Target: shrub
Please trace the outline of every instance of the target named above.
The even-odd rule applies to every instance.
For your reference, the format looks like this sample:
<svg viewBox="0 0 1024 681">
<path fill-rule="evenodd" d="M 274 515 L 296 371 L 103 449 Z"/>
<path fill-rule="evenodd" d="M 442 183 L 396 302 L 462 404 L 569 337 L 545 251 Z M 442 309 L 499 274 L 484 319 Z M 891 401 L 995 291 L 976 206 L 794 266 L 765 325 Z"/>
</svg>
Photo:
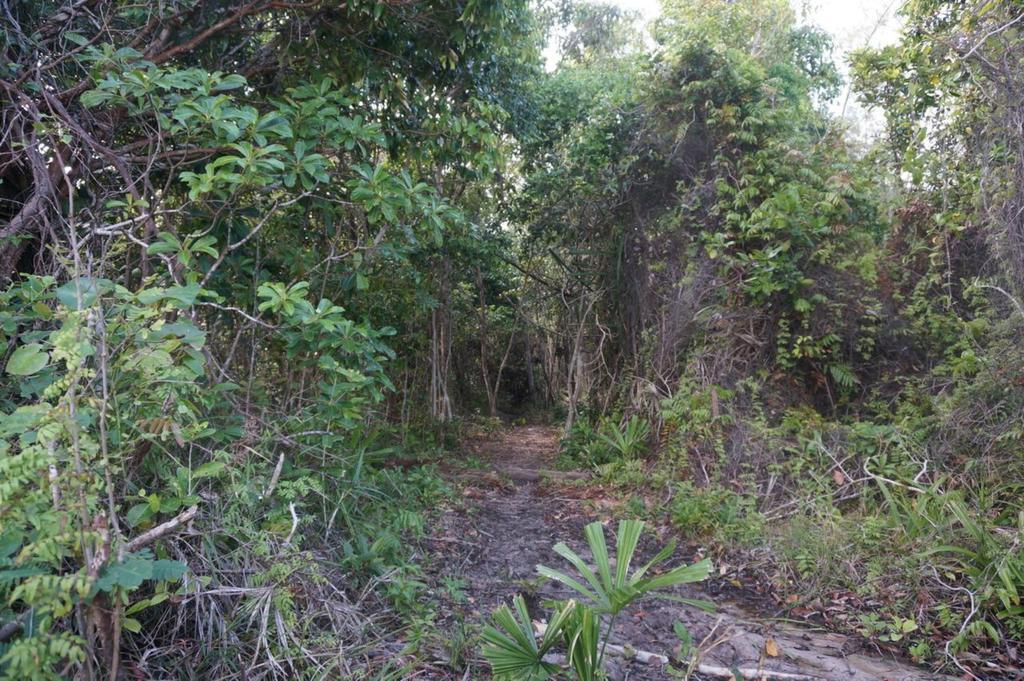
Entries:
<svg viewBox="0 0 1024 681">
<path fill-rule="evenodd" d="M 633 459 L 643 454 L 647 448 L 647 440 L 650 434 L 650 423 L 635 415 L 621 423 L 612 418 L 602 418 L 596 428 L 587 419 L 581 418 L 576 421 L 568 436 L 562 440 L 560 451 L 562 463 L 569 466 L 573 465 L 598 466 L 616 461 Z"/>
<path fill-rule="evenodd" d="M 761 537 L 764 525 L 763 517 L 756 509 L 756 498 L 744 495 L 714 484 L 706 487 L 696 488 L 691 481 L 684 481 L 677 486 L 670 506 L 670 519 L 684 536 L 696 539 L 714 538 L 728 542 L 748 543 Z"/>
</svg>

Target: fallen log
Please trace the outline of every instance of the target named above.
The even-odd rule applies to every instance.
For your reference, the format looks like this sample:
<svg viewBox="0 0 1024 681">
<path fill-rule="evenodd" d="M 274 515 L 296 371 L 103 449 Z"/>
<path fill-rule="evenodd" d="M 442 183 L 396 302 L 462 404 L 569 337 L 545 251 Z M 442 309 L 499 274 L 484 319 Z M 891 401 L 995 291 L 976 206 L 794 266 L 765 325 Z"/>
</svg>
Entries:
<svg viewBox="0 0 1024 681">
<path fill-rule="evenodd" d="M 735 669 L 703 663 L 699 663 L 693 668 L 696 672 L 702 675 L 728 679 L 734 679 L 737 671 L 745 680 L 754 681 L 822 681 L 823 677 L 797 673 L 767 670 L 749 667 Z M 606 651 L 618 657 L 643 663 L 665 666 L 671 661 L 667 656 L 626 646 L 608 644 Z"/>
<path fill-rule="evenodd" d="M 805 674 L 747 668 L 736 668 L 736 670 L 745 680 L 756 681 L 824 681 L 826 677 L 814 676 Z M 706 664 L 697 664 L 696 671 L 702 675 L 728 679 L 735 679 L 735 675 L 732 669 Z"/>
</svg>

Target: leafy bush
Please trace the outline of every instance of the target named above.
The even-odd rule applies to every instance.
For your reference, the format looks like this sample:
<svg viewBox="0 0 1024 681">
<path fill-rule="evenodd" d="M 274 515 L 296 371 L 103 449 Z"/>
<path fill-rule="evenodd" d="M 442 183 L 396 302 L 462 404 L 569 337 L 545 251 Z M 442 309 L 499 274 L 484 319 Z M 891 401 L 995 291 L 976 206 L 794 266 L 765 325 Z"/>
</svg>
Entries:
<svg viewBox="0 0 1024 681">
<path fill-rule="evenodd" d="M 576 465 L 597 466 L 620 460 L 635 459 L 646 451 L 650 428 L 649 422 L 635 415 L 621 423 L 611 418 L 602 418 L 595 428 L 588 419 L 582 418 L 576 420 L 568 436 L 561 441 L 560 454 L 563 464 L 570 466 Z"/>
<path fill-rule="evenodd" d="M 749 543 L 763 537 L 764 519 L 756 509 L 756 498 L 738 493 L 716 485 L 698 488 L 687 480 L 676 486 L 669 510 L 669 516 L 673 524 L 685 536 L 696 539 L 715 538 L 723 542 Z"/>
<path fill-rule="evenodd" d="M 341 308 L 323 300 L 313 307 L 301 286 L 263 288 L 265 312 L 280 318 L 268 345 L 275 344 L 315 381 L 318 396 L 239 447 L 235 420 L 222 402 L 237 386 L 207 384 L 206 333 L 182 313 L 207 293 L 198 285 L 146 288 L 134 293 L 105 279 L 76 278 L 59 287 L 53 278 L 28 278 L 3 292 L 0 323 L 16 345 L 7 360 L 3 400 L 10 412 L 0 415 L 0 579 L 4 620 L 16 622 L 0 652 L 0 670 L 9 678 L 52 678 L 55 665 L 85 664 L 90 637 L 68 616 L 80 610 L 102 655 L 133 648 L 147 621 L 150 633 L 176 637 L 187 621 L 155 615 L 183 597 L 196 599 L 219 611 L 200 587 L 259 594 L 242 600 L 221 631 L 238 646 L 250 644 L 252 654 L 291 654 L 284 639 L 268 640 L 258 619 L 235 616 L 254 608 L 268 616 L 272 607 L 287 630 L 303 631 L 295 596 L 327 578 L 321 566 L 296 553 L 308 535 L 344 530 L 342 564 L 366 580 L 388 576 L 382 589 L 398 607 L 413 608 L 418 600 L 415 568 L 405 560 L 409 541 L 422 532 L 422 521 L 414 511 L 443 492 L 433 474 L 376 472 L 374 464 L 393 451 L 375 444 L 371 433 L 353 431 L 388 385 L 380 369 L 389 352 L 377 331 L 346 319 Z M 217 523 L 197 548 L 182 540 L 154 552 L 149 544 L 164 534 L 145 534 L 162 523 L 179 532 L 211 522 Z M 403 499 L 387 512 L 379 499 Z M 219 643 L 202 636 L 212 653 Z M 251 456 L 258 448 L 276 455 Z M 161 665 L 162 657 L 151 655 L 150 664 Z M 117 666 L 110 656 L 102 664 Z"/>
</svg>

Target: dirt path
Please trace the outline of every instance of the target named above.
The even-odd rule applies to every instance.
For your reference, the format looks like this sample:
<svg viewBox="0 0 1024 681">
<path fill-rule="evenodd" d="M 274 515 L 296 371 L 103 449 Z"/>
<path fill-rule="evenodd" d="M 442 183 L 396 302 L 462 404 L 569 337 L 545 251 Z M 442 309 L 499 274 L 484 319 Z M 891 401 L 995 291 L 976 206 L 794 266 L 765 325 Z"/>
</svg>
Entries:
<svg viewBox="0 0 1024 681">
<path fill-rule="evenodd" d="M 496 607 L 522 592 L 539 618 L 543 610 L 537 605 L 545 598 L 568 598 L 570 593 L 559 585 L 539 582 L 534 569 L 538 562 L 561 569 L 566 565 L 550 548 L 560 540 L 584 554 L 583 527 L 594 519 L 609 520 L 609 513 L 572 485 L 547 480 L 544 471 L 552 469 L 557 450 L 557 429 L 528 426 L 511 429 L 469 445 L 469 455 L 478 468 L 451 472 L 462 488 L 464 506 L 443 513 L 433 535 L 435 577 L 452 592 L 451 610 L 443 615 L 442 627 L 456 628 L 459 621 L 479 623 Z M 668 601 L 648 599 L 633 605 L 618 621 L 612 642 L 671 657 L 678 640 L 673 632 L 673 621 L 683 621 L 697 642 L 704 641 L 701 663 L 728 668 L 750 668 L 797 674 L 830 681 L 913 681 L 942 678 L 903 664 L 858 652 L 859 643 L 847 637 L 760 620 L 736 606 L 708 594 L 703 584 L 678 588 L 675 595 L 716 601 L 719 610 L 713 615 Z M 658 680 L 674 678 L 657 665 L 614 659 L 609 677 L 622 680 Z M 648 556 L 666 541 L 649 528 L 641 545 L 641 558 Z M 486 667 L 475 666 L 459 677 L 429 674 L 425 678 L 487 679 Z M 691 562 L 696 558 L 680 549 L 677 560 Z M 766 651 L 778 651 L 773 658 Z"/>
</svg>

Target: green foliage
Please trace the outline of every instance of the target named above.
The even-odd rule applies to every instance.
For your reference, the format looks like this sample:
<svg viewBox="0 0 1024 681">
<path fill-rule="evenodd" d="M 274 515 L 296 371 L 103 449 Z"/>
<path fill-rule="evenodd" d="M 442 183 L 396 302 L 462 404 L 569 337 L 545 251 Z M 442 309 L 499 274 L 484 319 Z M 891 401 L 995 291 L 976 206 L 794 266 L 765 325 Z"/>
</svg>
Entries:
<svg viewBox="0 0 1024 681">
<path fill-rule="evenodd" d="M 187 320 L 165 323 L 163 311 L 182 307 L 177 299 L 133 293 L 110 283 L 74 280 L 56 290 L 53 278 L 37 278 L 6 290 L 4 324 L 9 333 L 31 341 L 13 351 L 8 365 L 22 378 L 16 392 L 4 395 L 6 403 L 21 403 L 0 419 L 0 466 L 5 478 L 0 490 L 4 575 L 1 590 L 10 614 L 32 618 L 28 634 L 13 641 L 0 660 L 0 667 L 8 677 L 48 678 L 64 657 L 34 657 L 58 650 L 73 659 L 83 660 L 80 639 L 62 630 L 61 621 L 75 608 L 91 602 L 101 593 L 130 594 L 147 581 L 177 581 L 186 567 L 176 560 L 154 560 L 149 552 L 120 556 L 111 552 L 108 525 L 115 492 L 103 473 L 121 469 L 133 451 L 153 443 L 191 441 L 207 435 L 207 426 L 199 418 L 199 378 L 204 374 L 203 333 Z M 127 385 L 148 385 L 150 391 L 111 413 L 109 404 L 88 395 L 114 393 Z M 40 320 L 54 325 L 48 333 L 34 330 Z M 169 414 L 163 406 L 173 401 L 178 406 Z M 32 358 L 49 357 L 50 364 Z"/>
<path fill-rule="evenodd" d="M 630 488 L 632 514 L 647 515 L 646 486 L 672 495 L 667 514 L 681 533 L 737 549 L 760 543 L 816 599 L 842 589 L 880 601 L 879 614 L 846 623 L 865 636 L 924 658 L 936 647 L 1006 660 L 1024 631 L 1020 440 L 1024 439 L 1024 260 L 1020 2 L 908 0 L 899 43 L 854 54 L 850 73 L 857 96 L 884 114 L 887 131 L 866 147 L 827 112 L 840 84 L 827 34 L 802 24 L 786 0 L 668 0 L 647 41 L 632 14 L 608 5 L 571 2 L 540 8 L 520 0 L 414 3 L 365 2 L 265 4 L 226 0 L 213 7 L 140 2 L 94 16 L 42 0 L 12 4 L 5 19 L 0 204 L 0 619 L 21 623 L 0 645 L 0 675 L 11 678 L 129 674 L 128 662 L 156 676 L 178 674 L 180 649 L 202 662 L 201 676 L 408 676 L 407 663 L 372 671 L 332 651 L 394 636 L 389 617 L 346 617 L 364 604 L 408 618 L 408 650 L 435 636 L 425 570 L 410 556 L 429 523 L 423 512 L 446 493 L 434 470 L 405 464 L 457 445 L 475 409 L 519 418 L 549 409 L 565 419 L 561 465 L 596 467 L 603 482 Z M 508 678 L 542 678 L 559 672 L 540 658 L 558 645 L 579 679 L 601 675 L 601 622 L 649 591 L 705 575 L 707 566 L 630 573 L 641 526 L 620 524 L 614 567 L 599 526 L 586 529 L 594 567 L 562 543 L 555 548 L 581 575 L 540 568 L 581 595 L 559 608 L 538 644 L 521 600 L 499 613 L 486 643 Z M 553 68 L 543 70 L 540 52 L 557 39 Z"/>
<path fill-rule="evenodd" d="M 384 368 L 397 357 L 384 341 L 397 332 L 387 321 L 417 326 L 391 298 L 395 284 L 420 301 L 415 315 L 430 309 L 429 259 L 449 234 L 470 229 L 462 211 L 446 198 L 451 182 L 487 177 L 501 162 L 502 103 L 515 97 L 485 70 L 515 54 L 529 71 L 523 5 L 492 3 L 401 12 L 353 4 L 334 8 L 375 47 L 364 54 L 303 9 L 285 10 L 269 23 L 282 29 L 296 19 L 332 49 L 317 55 L 315 66 L 265 30 L 240 52 L 225 44 L 211 21 L 269 21 L 269 10 L 231 7 L 172 26 L 155 6 L 121 13 L 104 29 L 71 17 L 60 29 L 74 49 L 50 40 L 45 23 L 57 10 L 19 16 L 30 35 L 15 40 L 30 63 L 58 65 L 23 94 L 68 90 L 68 99 L 43 119 L 29 148 L 72 150 L 75 159 L 102 158 L 118 176 L 84 172 L 69 155 L 75 186 L 55 220 L 52 277 L 24 276 L 3 293 L 0 315 L 8 379 L 0 390 L 0 524 L 3 542 L 2 618 L 30 622 L 12 636 L 0 659 L 4 677 L 52 677 L 60 669 L 113 669 L 116 654 L 147 659 L 153 673 L 170 673 L 176 662 L 145 647 L 166 640 L 192 641 L 205 661 L 201 674 L 219 677 L 263 664 L 276 677 L 300 675 L 321 650 L 349 644 L 347 624 L 325 608 L 328 565 L 341 565 L 348 574 L 330 580 L 376 595 L 389 607 L 424 616 L 422 570 L 407 558 L 425 523 L 418 510 L 444 492 L 433 473 L 381 471 L 398 437 L 384 427 L 381 445 L 372 435 L 393 386 Z M 224 71 L 222 54 L 240 71 L 255 53 L 294 66 L 273 83 Z M 147 548 L 127 551 L 133 540 L 181 514 L 193 519 Z M 195 603 L 199 622 L 169 614 L 185 600 Z M 186 561 L 192 574 L 173 599 L 169 595 Z M 302 553 L 327 542 L 341 532 L 329 556 Z M 157 29 L 145 54 L 136 47 L 150 29 Z M 116 625 L 96 620 L 109 610 Z M 419 19 L 435 27 L 427 38 Z"/>
<path fill-rule="evenodd" d="M 668 514 L 674 524 L 684 536 L 695 539 L 712 537 L 723 543 L 751 544 L 760 540 L 763 536 L 764 520 L 756 508 L 757 499 L 719 486 L 695 487 L 691 482 L 687 481 L 677 485 Z"/>
<path fill-rule="evenodd" d="M 560 669 L 557 664 L 544 661 L 543 657 L 552 649 L 559 640 L 563 624 L 577 605 L 570 600 L 558 611 L 554 613 L 539 642 L 535 637 L 531 620 L 522 596 L 517 594 L 513 600 L 514 612 L 506 605 L 501 606 L 492 616 L 492 623 L 485 628 L 481 637 L 485 645 L 484 653 L 496 678 L 519 679 L 526 681 L 549 678 Z"/>
<path fill-rule="evenodd" d="M 646 442 L 650 432 L 649 423 L 634 414 L 621 426 L 612 421 L 605 421 L 607 433 L 598 433 L 601 438 L 619 458 L 628 459 L 634 458 L 643 452 L 646 447 Z"/>
<path fill-rule="evenodd" d="M 675 552 L 675 543 L 671 542 L 648 562 L 630 574 L 630 568 L 644 524 L 635 520 L 624 520 L 619 523 L 616 545 L 614 577 L 602 525 L 597 521 L 586 526 L 585 535 L 596 566 L 596 571 L 585 563 L 582 558 L 563 543 L 555 544 L 554 551 L 571 563 L 586 581 L 586 586 L 564 572 L 538 565 L 538 573 L 546 578 L 561 582 L 578 592 L 591 603 L 597 612 L 614 616 L 635 600 L 655 590 L 705 579 L 710 568 L 710 561 L 706 559 L 694 565 L 677 567 L 657 575 L 646 576 L 649 571 L 669 558 Z"/>
<path fill-rule="evenodd" d="M 607 417 L 600 420 L 597 429 L 593 428 L 587 419 L 577 419 L 569 435 L 561 442 L 561 456 L 571 464 L 597 466 L 617 461 L 626 461 L 635 459 L 642 455 L 647 449 L 650 432 L 650 424 L 644 419 L 635 415 L 620 424 L 617 420 Z"/>
<path fill-rule="evenodd" d="M 578 681 L 595 681 L 603 677 L 603 656 L 617 615 L 626 607 L 647 595 L 673 599 L 689 605 L 706 609 L 712 607 L 709 603 L 657 593 L 673 586 L 705 580 L 710 572 L 710 561 L 706 559 L 692 565 L 673 568 L 656 575 L 647 576 L 648 572 L 671 557 L 675 550 L 674 542 L 666 546 L 647 563 L 631 572 L 631 565 L 644 524 L 634 520 L 624 520 L 619 522 L 613 569 L 601 522 L 594 522 L 585 527 L 585 534 L 595 565 L 591 566 L 563 543 L 556 544 L 553 549 L 574 567 L 586 584 L 566 573 L 537 565 L 538 574 L 566 585 L 581 594 L 586 602 L 568 600 L 557 605 L 538 643 L 523 598 L 517 595 L 514 600 L 515 614 L 506 605 L 498 609 L 483 634 L 483 652 L 497 678 L 515 680 L 548 679 L 561 668 L 542 659 L 561 639 L 566 651 L 566 664 Z M 608 616 L 608 623 L 602 634 L 602 615 Z"/>
</svg>

